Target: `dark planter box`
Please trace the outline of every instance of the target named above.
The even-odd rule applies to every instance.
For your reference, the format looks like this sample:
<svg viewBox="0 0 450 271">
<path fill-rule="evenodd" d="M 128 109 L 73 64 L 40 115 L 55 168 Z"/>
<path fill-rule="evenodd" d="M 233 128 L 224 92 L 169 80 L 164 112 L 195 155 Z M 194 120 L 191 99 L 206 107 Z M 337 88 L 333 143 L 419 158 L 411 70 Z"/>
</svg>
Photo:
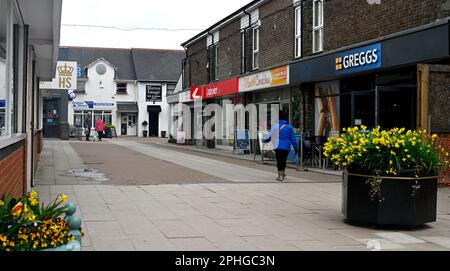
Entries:
<svg viewBox="0 0 450 271">
<path fill-rule="evenodd" d="M 112 135 L 111 128 L 106 128 L 105 131 L 105 138 L 112 138 Z"/>
<path fill-rule="evenodd" d="M 427 223 L 436 221 L 437 189 L 437 177 L 424 178 L 417 181 L 422 186 L 417 191 L 415 196 L 412 196 L 413 190 L 412 186 L 416 183 L 411 177 L 399 177 L 396 179 L 383 179 L 381 186 L 381 195 L 383 200 L 380 202 L 377 196 L 372 200 L 370 196 L 370 186 L 366 182 L 368 178 L 364 176 L 356 176 L 345 171 L 343 177 L 343 182 L 342 213 L 349 222 L 369 224 L 416 227 Z"/>
</svg>

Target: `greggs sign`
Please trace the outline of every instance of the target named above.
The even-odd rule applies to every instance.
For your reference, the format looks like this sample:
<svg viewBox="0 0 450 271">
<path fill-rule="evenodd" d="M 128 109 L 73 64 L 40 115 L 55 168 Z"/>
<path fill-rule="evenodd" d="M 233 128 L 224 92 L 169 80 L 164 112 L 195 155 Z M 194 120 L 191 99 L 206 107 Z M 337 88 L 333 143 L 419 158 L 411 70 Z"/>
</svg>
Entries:
<svg viewBox="0 0 450 271">
<path fill-rule="evenodd" d="M 240 78 L 239 83 L 239 92 L 244 92 L 273 87 L 286 85 L 289 84 L 289 70 L 288 66 L 284 66 L 266 71 Z"/>
<path fill-rule="evenodd" d="M 382 47 L 380 43 L 367 46 L 348 51 L 342 53 L 336 54 L 335 61 L 335 66 L 336 74 L 343 74 L 353 72 L 363 71 L 378 68 L 380 68 L 382 64 Z"/>
<path fill-rule="evenodd" d="M 236 78 L 231 79 L 203 86 L 197 87 L 191 87 L 190 92 L 191 100 L 195 101 L 196 100 L 213 98 L 238 93 L 239 80 L 240 79 Z"/>
</svg>

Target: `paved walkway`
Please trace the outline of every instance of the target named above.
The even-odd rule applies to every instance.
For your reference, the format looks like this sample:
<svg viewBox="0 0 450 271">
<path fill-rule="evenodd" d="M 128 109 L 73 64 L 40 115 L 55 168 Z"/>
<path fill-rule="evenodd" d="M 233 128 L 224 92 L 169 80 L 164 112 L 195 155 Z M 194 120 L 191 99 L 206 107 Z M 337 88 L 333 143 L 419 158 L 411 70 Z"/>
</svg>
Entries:
<svg viewBox="0 0 450 271">
<path fill-rule="evenodd" d="M 275 183 L 270 172 L 213 159 L 156 147 L 141 143 L 121 140 L 113 143 L 74 143 L 59 141 L 45 141 L 39 169 L 36 188 L 44 201 L 53 199 L 60 193 L 66 193 L 78 206 L 78 213 L 82 218 L 85 233 L 82 250 L 367 250 L 367 242 L 380 244 L 382 250 L 450 250 L 450 189 L 440 189 L 438 197 L 438 222 L 415 230 L 382 229 L 352 226 L 344 223 L 340 210 L 341 202 L 341 183 L 336 181 L 318 181 L 300 176 L 291 177 L 290 183 Z M 152 184 L 156 177 L 136 185 L 115 177 L 118 172 L 102 172 L 114 168 L 123 168 L 123 163 L 134 164 L 140 161 L 148 163 L 148 171 L 162 179 L 173 173 L 159 169 L 159 163 L 171 163 L 171 171 L 186 171 L 211 179 L 211 183 L 188 182 L 181 176 L 178 184 Z M 72 177 L 67 172 L 72 168 L 93 168 L 106 175 L 102 176 Z M 97 161 L 99 150 L 105 152 L 103 163 Z M 108 154 L 103 149 L 111 149 Z"/>
</svg>

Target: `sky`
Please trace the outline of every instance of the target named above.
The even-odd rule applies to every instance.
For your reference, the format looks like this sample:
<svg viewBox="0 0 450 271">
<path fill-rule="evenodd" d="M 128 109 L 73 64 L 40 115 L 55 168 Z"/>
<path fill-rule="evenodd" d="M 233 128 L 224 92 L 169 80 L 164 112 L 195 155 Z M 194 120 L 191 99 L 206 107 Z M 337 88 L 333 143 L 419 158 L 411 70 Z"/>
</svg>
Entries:
<svg viewBox="0 0 450 271">
<path fill-rule="evenodd" d="M 179 45 L 250 2 L 252 0 L 63 0 L 61 35 L 60 46 L 78 46 L 126 48 L 183 49 Z M 177 30 L 179 31 L 164 31 L 160 29 Z M 103 27 L 85 27 L 87 26 L 105 26 Z"/>
</svg>

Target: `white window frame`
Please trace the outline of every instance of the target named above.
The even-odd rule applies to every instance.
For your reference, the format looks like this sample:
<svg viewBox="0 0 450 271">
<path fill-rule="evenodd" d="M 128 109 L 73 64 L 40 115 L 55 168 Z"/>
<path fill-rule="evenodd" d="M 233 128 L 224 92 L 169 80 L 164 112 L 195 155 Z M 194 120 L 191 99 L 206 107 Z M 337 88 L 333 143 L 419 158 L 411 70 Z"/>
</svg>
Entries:
<svg viewBox="0 0 450 271">
<path fill-rule="evenodd" d="M 302 55 L 302 6 L 299 4 L 295 6 L 294 20 L 295 24 L 295 31 L 294 35 L 295 43 L 294 54 L 295 58 L 300 58 Z"/>
<path fill-rule="evenodd" d="M 324 1 L 322 0 L 313 0 L 313 53 L 323 52 L 323 42 L 324 24 L 323 26 L 324 18 L 324 12 L 323 14 L 324 6 Z M 316 10 L 316 5 L 317 1 L 321 3 L 320 8 L 320 13 L 319 13 L 321 17 L 316 19 L 316 14 L 318 13 Z M 316 44 L 316 37 L 318 34 L 320 38 L 319 43 L 320 44 Z M 316 25 L 315 26 L 317 20 L 318 24 Z"/>
<path fill-rule="evenodd" d="M 258 26 L 252 29 L 252 66 L 253 70 L 259 69 L 259 49 L 260 31 Z M 255 40 L 255 32 L 256 34 L 256 43 Z"/>
</svg>

